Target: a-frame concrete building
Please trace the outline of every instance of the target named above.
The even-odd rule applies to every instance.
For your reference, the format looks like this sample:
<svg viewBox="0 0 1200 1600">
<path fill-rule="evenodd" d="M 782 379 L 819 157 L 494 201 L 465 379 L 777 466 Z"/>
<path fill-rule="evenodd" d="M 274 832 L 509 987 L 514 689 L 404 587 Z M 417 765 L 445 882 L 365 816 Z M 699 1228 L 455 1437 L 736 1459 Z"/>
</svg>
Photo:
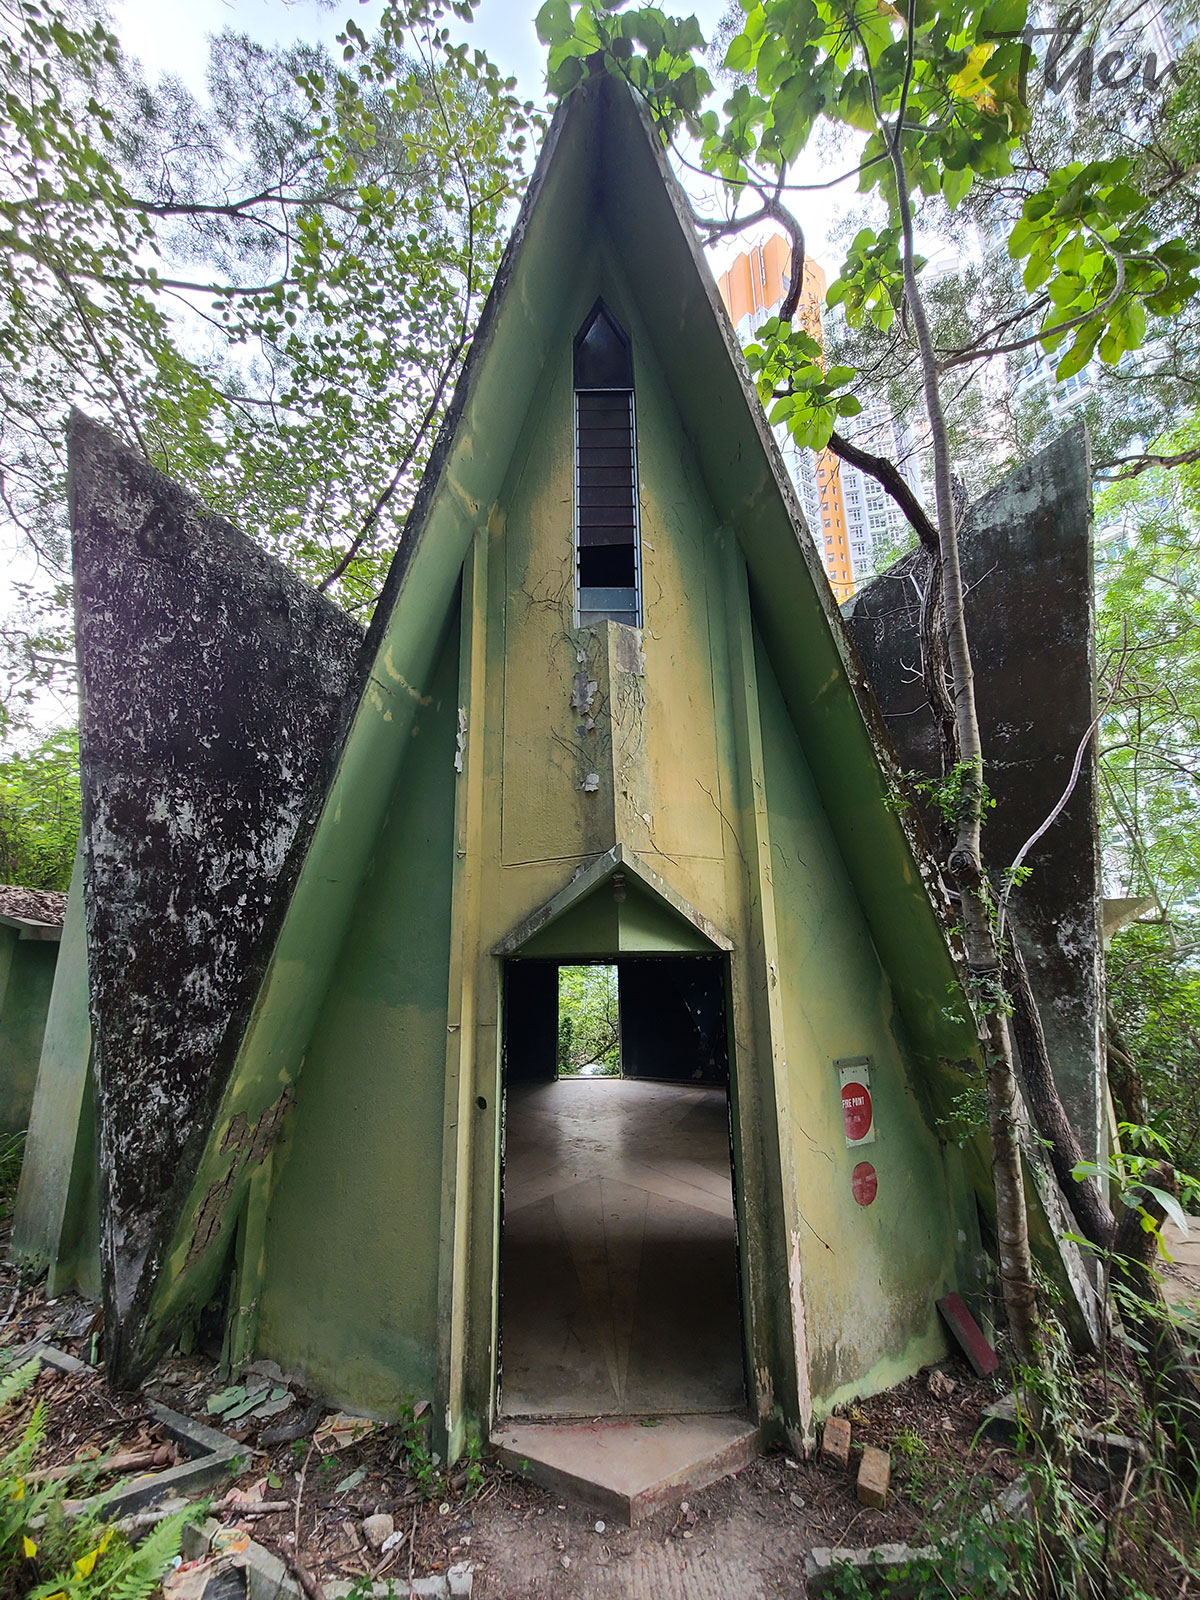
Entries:
<svg viewBox="0 0 1200 1600">
<path fill-rule="evenodd" d="M 18 1249 L 51 1265 L 57 1284 L 103 1282 L 109 1369 L 130 1380 L 206 1305 L 222 1308 L 231 1358 L 274 1357 L 331 1399 L 383 1413 L 427 1396 L 449 1452 L 504 1417 L 724 1411 L 804 1441 L 833 1404 L 896 1382 L 945 1350 L 935 1301 L 955 1289 L 977 1304 L 990 1193 L 981 1149 L 958 1146 L 941 1121 L 977 1061 L 937 876 L 896 793 L 888 742 L 654 132 L 622 82 L 594 77 L 557 114 L 368 635 L 83 420 L 72 437 L 83 707 L 85 862 L 72 902 L 18 1222 Z M 559 962 L 611 961 L 621 976 L 626 1076 L 617 1083 L 554 1082 L 554 979 Z"/>
</svg>

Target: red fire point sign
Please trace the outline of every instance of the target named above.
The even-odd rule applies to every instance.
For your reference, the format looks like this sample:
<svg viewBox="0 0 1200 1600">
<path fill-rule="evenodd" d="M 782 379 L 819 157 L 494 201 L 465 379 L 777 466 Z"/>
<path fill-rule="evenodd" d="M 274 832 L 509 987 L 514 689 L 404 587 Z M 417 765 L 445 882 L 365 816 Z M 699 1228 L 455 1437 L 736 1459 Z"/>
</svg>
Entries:
<svg viewBox="0 0 1200 1600">
<path fill-rule="evenodd" d="M 852 1191 L 855 1201 L 861 1206 L 866 1207 L 873 1203 L 877 1194 L 878 1182 L 876 1170 L 870 1162 L 860 1162 L 855 1167 L 852 1174 Z"/>
<path fill-rule="evenodd" d="M 852 1080 L 843 1084 L 841 1090 L 845 1135 L 848 1142 L 859 1143 L 865 1139 L 870 1131 L 872 1122 L 872 1103 L 869 1090 L 864 1083 Z"/>
<path fill-rule="evenodd" d="M 873 1121 L 873 1107 L 870 1089 L 871 1077 L 871 1058 L 864 1056 L 837 1059 L 833 1062 L 840 1090 L 845 1142 L 848 1148 L 876 1142 L 876 1132 Z"/>
</svg>

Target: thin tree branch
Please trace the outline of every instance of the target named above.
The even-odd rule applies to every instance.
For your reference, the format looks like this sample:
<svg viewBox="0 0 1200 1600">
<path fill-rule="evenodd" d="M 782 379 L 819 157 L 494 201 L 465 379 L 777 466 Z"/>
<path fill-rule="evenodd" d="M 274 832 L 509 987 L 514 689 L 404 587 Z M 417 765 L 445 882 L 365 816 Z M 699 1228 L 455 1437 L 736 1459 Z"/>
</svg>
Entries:
<svg viewBox="0 0 1200 1600">
<path fill-rule="evenodd" d="M 1095 464 L 1093 471 L 1098 476 L 1102 476 L 1112 482 L 1135 477 L 1154 467 L 1171 468 L 1200 461 L 1200 446 L 1180 452 L 1168 454 L 1145 453 L 1124 457 L 1119 457 Z"/>
<path fill-rule="evenodd" d="M 830 436 L 829 449 L 849 465 L 875 478 L 889 494 L 909 521 L 923 546 L 936 554 L 938 547 L 938 533 L 926 511 L 896 466 L 888 459 L 868 452 L 835 431 Z"/>
</svg>

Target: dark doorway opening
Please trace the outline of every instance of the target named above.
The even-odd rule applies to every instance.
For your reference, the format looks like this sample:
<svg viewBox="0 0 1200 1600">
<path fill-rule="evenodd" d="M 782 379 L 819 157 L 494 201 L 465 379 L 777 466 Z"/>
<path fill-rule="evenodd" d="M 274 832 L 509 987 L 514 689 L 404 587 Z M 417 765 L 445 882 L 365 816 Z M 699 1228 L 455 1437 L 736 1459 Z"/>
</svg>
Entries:
<svg viewBox="0 0 1200 1600">
<path fill-rule="evenodd" d="M 518 959 L 507 962 L 504 1011 L 505 1135 L 501 1255 L 501 1412 L 512 1417 L 644 1416 L 742 1410 L 745 1392 L 736 1228 L 730 1158 L 725 963 L 720 956 L 620 957 L 597 964 L 593 982 L 573 985 L 599 1010 L 595 1038 L 603 1044 L 603 972 L 615 972 L 618 1020 L 616 1052 L 591 1051 L 590 1039 L 574 1055 L 600 1054 L 605 1071 L 572 1071 L 562 1023 L 571 1013 L 564 974 L 579 973 L 575 963 Z M 579 1034 L 566 1029 L 568 1047 Z"/>
</svg>

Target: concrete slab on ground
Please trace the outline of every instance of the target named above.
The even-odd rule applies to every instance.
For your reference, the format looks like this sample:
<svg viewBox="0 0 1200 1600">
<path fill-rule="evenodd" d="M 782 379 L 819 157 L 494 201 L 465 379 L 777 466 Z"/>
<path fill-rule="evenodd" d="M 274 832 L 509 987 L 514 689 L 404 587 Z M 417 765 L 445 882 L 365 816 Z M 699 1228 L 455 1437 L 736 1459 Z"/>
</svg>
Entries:
<svg viewBox="0 0 1200 1600">
<path fill-rule="evenodd" d="M 729 1414 L 709 1414 L 655 1419 L 623 1419 L 582 1422 L 503 1422 L 492 1436 L 492 1447 L 508 1469 L 627 1523 L 637 1523 L 751 1462 L 758 1450 L 758 1429 L 743 1417 Z"/>
</svg>

